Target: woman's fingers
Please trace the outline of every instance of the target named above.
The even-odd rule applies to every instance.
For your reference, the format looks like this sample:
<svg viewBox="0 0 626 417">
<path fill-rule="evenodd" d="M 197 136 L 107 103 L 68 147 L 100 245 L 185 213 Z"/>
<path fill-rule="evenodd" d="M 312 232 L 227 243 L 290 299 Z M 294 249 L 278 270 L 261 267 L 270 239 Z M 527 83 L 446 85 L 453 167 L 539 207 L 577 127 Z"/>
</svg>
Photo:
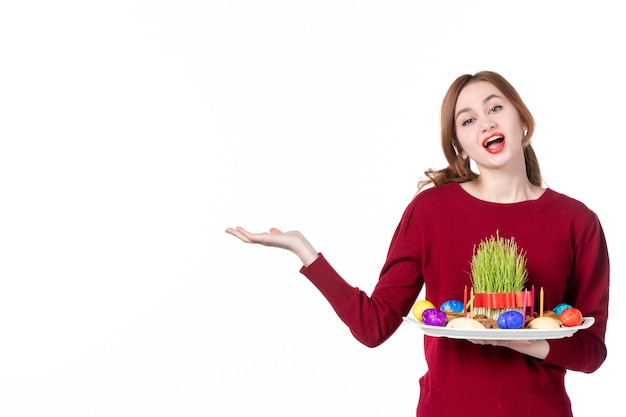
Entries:
<svg viewBox="0 0 626 417">
<path fill-rule="evenodd" d="M 252 233 L 239 226 L 235 228 L 227 228 L 226 232 L 234 236 L 247 243 L 254 243 L 272 246 L 283 247 L 293 238 L 276 228 L 271 228 L 268 232 L 256 233 Z"/>
<path fill-rule="evenodd" d="M 228 228 L 227 227 L 226 232 L 234 236 L 247 243 L 253 243 L 238 229 L 240 228 Z"/>
<path fill-rule="evenodd" d="M 225 231 L 237 237 L 241 240 L 247 243 L 260 243 L 260 237 L 263 234 L 254 234 L 249 232 L 242 227 L 238 227 L 234 228 L 229 228 Z"/>
</svg>

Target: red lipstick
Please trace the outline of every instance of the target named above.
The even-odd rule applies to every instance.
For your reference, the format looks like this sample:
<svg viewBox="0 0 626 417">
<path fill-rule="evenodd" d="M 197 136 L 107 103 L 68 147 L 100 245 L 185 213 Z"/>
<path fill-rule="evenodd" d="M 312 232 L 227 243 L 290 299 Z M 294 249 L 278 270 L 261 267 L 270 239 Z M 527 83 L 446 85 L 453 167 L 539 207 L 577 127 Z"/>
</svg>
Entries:
<svg viewBox="0 0 626 417">
<path fill-rule="evenodd" d="M 504 148 L 505 142 L 505 138 L 503 134 L 499 132 L 496 132 L 491 135 L 485 138 L 482 142 L 482 146 L 490 153 L 494 154 L 500 152 Z"/>
</svg>

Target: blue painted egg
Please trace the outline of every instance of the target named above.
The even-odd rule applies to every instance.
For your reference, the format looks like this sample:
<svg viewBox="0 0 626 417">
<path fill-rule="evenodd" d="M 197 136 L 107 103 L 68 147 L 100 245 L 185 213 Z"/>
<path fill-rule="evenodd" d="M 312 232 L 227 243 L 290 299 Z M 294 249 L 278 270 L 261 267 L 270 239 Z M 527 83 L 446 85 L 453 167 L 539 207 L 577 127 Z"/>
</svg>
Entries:
<svg viewBox="0 0 626 417">
<path fill-rule="evenodd" d="M 438 309 L 434 308 L 430 308 L 423 311 L 422 316 L 422 320 L 424 324 L 434 326 L 445 326 L 447 323 L 447 315 L 442 311 Z"/>
<path fill-rule="evenodd" d="M 562 311 L 568 308 L 571 308 L 572 306 L 566 303 L 562 303 L 553 308 L 553 312 L 559 315 L 563 312 Z"/>
<path fill-rule="evenodd" d="M 498 326 L 502 329 L 519 329 L 523 327 L 524 323 L 524 319 L 523 315 L 518 311 L 514 310 L 506 311 L 499 315 L 497 322 Z"/>
<path fill-rule="evenodd" d="M 464 311 L 464 306 L 462 302 L 458 300 L 448 300 L 443 303 L 440 308 L 441 311 L 455 313 L 459 313 Z"/>
</svg>

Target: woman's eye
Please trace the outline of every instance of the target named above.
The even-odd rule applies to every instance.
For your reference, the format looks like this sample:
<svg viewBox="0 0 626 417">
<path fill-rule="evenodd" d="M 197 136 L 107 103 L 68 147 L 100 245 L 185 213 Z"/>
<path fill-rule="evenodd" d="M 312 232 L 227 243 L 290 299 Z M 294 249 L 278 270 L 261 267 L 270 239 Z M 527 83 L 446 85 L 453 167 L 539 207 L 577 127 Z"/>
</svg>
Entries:
<svg viewBox="0 0 626 417">
<path fill-rule="evenodd" d="M 502 105 L 495 105 L 497 106 L 493 106 L 490 110 L 490 112 L 497 112 L 501 110 L 502 109 Z"/>
<path fill-rule="evenodd" d="M 465 120 L 462 124 L 462 126 L 467 126 L 471 124 L 472 122 L 473 124 L 474 119 L 469 119 Z"/>
</svg>

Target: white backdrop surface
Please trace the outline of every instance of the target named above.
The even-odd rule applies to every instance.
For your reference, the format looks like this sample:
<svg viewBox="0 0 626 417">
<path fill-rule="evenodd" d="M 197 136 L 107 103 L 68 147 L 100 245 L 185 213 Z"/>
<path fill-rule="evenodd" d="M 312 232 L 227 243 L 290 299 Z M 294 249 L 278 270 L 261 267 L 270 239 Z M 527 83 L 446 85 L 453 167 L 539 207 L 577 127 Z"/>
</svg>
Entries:
<svg viewBox="0 0 626 417">
<path fill-rule="evenodd" d="M 624 245 L 618 237 L 626 233 L 621 202 L 623 170 L 624 30 L 621 7 L 613 1 L 438 2 L 394 1 L 125 1 L 89 2 L 1 1 L 0 15 L 0 417 L 35 416 L 397 416 L 414 416 L 419 378 L 425 370 L 420 330 L 405 323 L 383 346 L 370 350 L 356 341 L 311 284 L 299 274 L 298 258 L 284 251 L 243 244 L 224 232 L 225 227 L 241 225 L 255 232 L 273 227 L 301 230 L 351 283 L 369 292 L 375 284 L 391 235 L 424 170 L 444 165 L 438 142 L 438 110 L 444 92 L 456 76 L 485 69 L 500 72 L 516 86 L 538 120 L 534 143 L 548 186 L 581 200 L 599 214 L 607 236 L 612 262 L 612 300 L 608 339 L 609 356 L 604 366 L 592 375 L 568 373 L 567 383 L 576 416 L 620 416 L 620 380 L 626 370 L 621 305 L 624 294 Z"/>
</svg>

